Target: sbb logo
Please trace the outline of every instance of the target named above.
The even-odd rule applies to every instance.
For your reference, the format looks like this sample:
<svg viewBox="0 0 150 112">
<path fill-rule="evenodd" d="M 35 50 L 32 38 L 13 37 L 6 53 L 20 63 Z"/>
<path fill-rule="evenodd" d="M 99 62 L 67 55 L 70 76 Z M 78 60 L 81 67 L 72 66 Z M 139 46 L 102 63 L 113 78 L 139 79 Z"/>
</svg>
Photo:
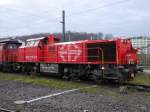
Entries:
<svg viewBox="0 0 150 112">
<path fill-rule="evenodd" d="M 80 56 L 82 51 L 81 50 L 78 45 L 74 44 L 69 44 L 71 45 L 62 45 L 59 50 L 59 52 L 58 50 L 60 58 L 64 61 L 77 61 L 77 60 Z"/>
</svg>

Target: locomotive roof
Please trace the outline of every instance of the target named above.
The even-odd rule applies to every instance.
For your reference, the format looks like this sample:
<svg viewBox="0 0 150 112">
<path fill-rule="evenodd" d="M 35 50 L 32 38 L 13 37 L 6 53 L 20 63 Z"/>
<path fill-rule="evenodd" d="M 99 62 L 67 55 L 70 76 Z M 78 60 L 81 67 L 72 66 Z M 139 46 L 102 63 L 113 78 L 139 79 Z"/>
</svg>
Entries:
<svg viewBox="0 0 150 112">
<path fill-rule="evenodd" d="M 0 41 L 0 43 L 13 44 L 22 44 L 17 40 L 8 39 Z"/>
<path fill-rule="evenodd" d="M 74 41 L 64 42 L 56 43 L 54 43 L 59 45 L 60 44 L 72 44 L 81 43 L 89 41 L 90 40 L 82 40 L 78 41 Z"/>
<path fill-rule="evenodd" d="M 60 43 L 56 43 L 58 46 L 59 44 L 93 43 L 93 42 L 113 42 L 116 41 L 116 39 L 113 39 L 113 40 L 79 40 L 80 41 L 60 42 Z M 117 40 L 118 40 L 118 39 Z"/>
<path fill-rule="evenodd" d="M 44 37 L 40 37 L 31 39 L 33 38 L 29 39 L 25 40 L 28 42 L 29 41 L 33 41 L 40 40 L 50 37 L 48 36 Z M 59 39 L 55 37 L 51 37 L 58 40 L 59 40 Z"/>
<path fill-rule="evenodd" d="M 39 38 L 27 39 L 27 41 L 28 41 L 41 40 L 47 37 L 37 37 Z"/>
</svg>

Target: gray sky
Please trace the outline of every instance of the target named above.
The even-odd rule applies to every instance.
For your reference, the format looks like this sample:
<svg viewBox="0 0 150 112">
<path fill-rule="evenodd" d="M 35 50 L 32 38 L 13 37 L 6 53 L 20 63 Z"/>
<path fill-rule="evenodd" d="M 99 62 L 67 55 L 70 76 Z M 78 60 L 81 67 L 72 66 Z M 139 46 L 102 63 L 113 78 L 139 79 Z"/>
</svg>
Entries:
<svg viewBox="0 0 150 112">
<path fill-rule="evenodd" d="M 150 6 L 150 0 L 0 0 L 0 37 L 8 36 L 21 35 L 31 34 L 35 33 L 56 32 L 61 32 L 61 23 L 60 25 L 61 17 L 61 12 L 64 8 L 66 11 L 66 30 L 76 31 L 81 32 L 98 32 L 111 33 L 117 36 L 129 36 L 146 35 L 150 35 L 150 9 L 149 4 Z"/>
</svg>

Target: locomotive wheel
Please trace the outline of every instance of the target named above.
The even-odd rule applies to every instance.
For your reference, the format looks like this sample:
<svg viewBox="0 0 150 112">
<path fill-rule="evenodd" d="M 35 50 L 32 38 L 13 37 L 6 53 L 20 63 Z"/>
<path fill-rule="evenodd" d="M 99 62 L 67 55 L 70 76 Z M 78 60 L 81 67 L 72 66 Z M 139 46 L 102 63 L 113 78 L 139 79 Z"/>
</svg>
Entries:
<svg viewBox="0 0 150 112">
<path fill-rule="evenodd" d="M 67 73 L 64 73 L 63 77 L 62 75 L 62 79 L 66 80 L 70 80 L 69 77 L 69 75 L 67 74 L 71 74 L 67 72 Z"/>
<path fill-rule="evenodd" d="M 118 80 L 119 84 L 124 84 L 126 82 L 127 78 L 126 77 L 125 78 L 126 74 L 120 73 L 118 73 Z"/>
<path fill-rule="evenodd" d="M 102 78 L 101 80 L 101 84 L 107 84 L 108 83 L 108 79 Z"/>
<path fill-rule="evenodd" d="M 124 77 L 123 76 L 119 76 L 118 79 L 119 84 L 121 84 L 121 85 L 125 83 L 126 81 Z"/>
<path fill-rule="evenodd" d="M 102 82 L 102 81 L 99 77 L 99 76 L 94 75 L 93 74 L 91 79 L 98 84 L 101 84 Z"/>
<path fill-rule="evenodd" d="M 73 73 L 72 72 L 69 76 L 71 81 L 72 80 L 75 81 L 79 79 L 77 76 L 77 74 Z"/>
</svg>

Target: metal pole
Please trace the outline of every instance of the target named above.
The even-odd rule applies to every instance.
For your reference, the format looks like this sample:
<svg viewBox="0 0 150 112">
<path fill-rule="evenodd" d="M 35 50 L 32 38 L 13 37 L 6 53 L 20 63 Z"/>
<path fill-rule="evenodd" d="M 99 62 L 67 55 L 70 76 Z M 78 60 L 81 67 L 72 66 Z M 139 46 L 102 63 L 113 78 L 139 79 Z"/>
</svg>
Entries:
<svg viewBox="0 0 150 112">
<path fill-rule="evenodd" d="M 62 27 L 63 39 L 64 43 L 66 41 L 65 36 L 65 11 L 63 9 L 62 14 Z"/>
</svg>

